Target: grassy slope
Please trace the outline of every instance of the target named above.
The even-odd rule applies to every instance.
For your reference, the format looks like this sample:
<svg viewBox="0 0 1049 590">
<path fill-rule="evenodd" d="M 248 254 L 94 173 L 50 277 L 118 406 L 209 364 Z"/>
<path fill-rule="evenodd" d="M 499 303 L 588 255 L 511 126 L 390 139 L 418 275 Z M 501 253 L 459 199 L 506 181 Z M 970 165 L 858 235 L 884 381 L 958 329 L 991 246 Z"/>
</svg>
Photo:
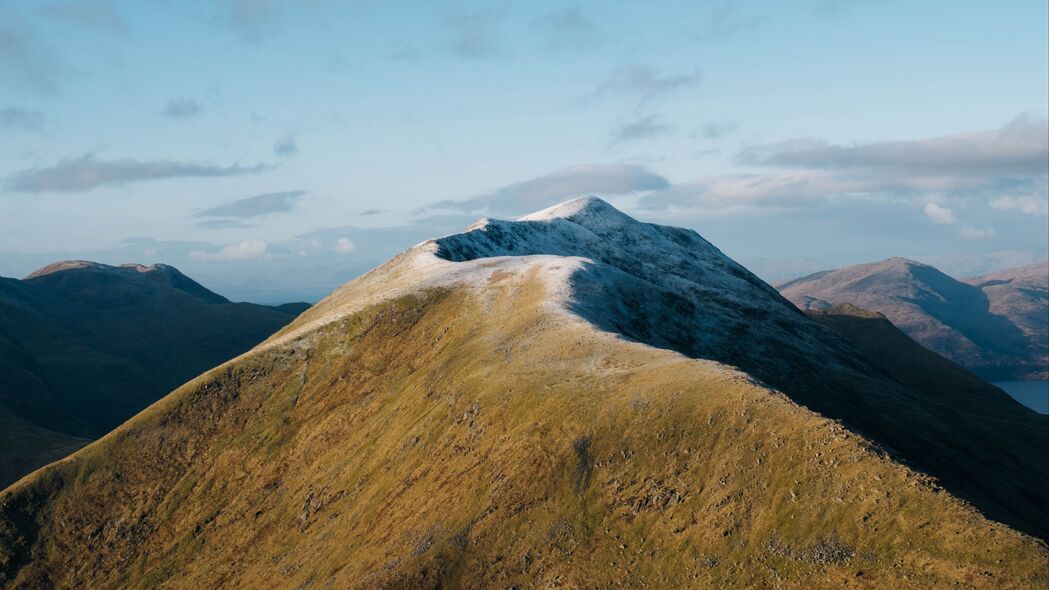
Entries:
<svg viewBox="0 0 1049 590">
<path fill-rule="evenodd" d="M 459 290 L 404 297 L 365 310 L 294 342 L 247 355 L 190 382 L 100 441 L 16 484 L 0 497 L 0 582 L 10 587 L 274 587 L 566 587 L 650 586 L 923 588 L 956 584 L 992 588 L 1044 588 L 1049 578 L 1045 544 L 988 521 L 927 479 L 892 461 L 840 426 L 713 364 L 634 344 L 552 318 L 537 310 L 542 288 L 534 281 L 489 290 L 493 298 L 479 301 Z"/>
</svg>

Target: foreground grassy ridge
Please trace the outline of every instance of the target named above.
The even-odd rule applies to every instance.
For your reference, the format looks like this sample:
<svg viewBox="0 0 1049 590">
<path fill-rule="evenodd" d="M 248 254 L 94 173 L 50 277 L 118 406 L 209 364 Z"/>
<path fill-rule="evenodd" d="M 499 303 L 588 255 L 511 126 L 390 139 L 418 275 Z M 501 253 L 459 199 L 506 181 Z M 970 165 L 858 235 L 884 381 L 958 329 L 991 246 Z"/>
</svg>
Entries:
<svg viewBox="0 0 1049 590">
<path fill-rule="evenodd" d="M 626 342 L 542 311 L 543 286 L 536 278 L 502 276 L 480 296 L 462 291 L 436 291 L 379 304 L 289 343 L 243 357 L 192 381 L 107 437 L 65 460 L 27 478 L 0 496 L 0 585 L 11 587 L 196 588 L 610 587 L 614 585 L 676 587 L 935 587 L 1044 588 L 1049 581 L 1046 545 L 985 519 L 927 479 L 890 460 L 853 433 L 717 365 Z"/>
</svg>

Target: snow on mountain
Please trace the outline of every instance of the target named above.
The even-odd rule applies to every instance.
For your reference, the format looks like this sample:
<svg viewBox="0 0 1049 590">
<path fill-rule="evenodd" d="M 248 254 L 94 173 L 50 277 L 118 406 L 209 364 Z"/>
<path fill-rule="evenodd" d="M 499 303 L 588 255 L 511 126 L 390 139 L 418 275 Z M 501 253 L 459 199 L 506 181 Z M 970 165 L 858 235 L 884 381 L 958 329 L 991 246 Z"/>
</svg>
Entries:
<svg viewBox="0 0 1049 590">
<path fill-rule="evenodd" d="M 203 587 L 350 587 L 373 588 L 541 585 L 620 587 L 647 579 L 667 587 L 756 586 L 790 583 L 797 587 L 885 586 L 946 587 L 981 579 L 1002 587 L 1044 587 L 1045 544 L 1008 528 L 1049 538 L 1046 504 L 1046 420 L 951 364 L 906 353 L 906 339 L 884 320 L 841 307 L 823 316 L 830 329 L 807 317 L 693 231 L 636 222 L 596 198 L 577 200 L 515 221 L 483 220 L 459 234 L 424 242 L 345 286 L 263 346 L 194 379 L 72 458 L 28 476 L 0 496 L 0 586 L 80 585 Z M 774 390 L 712 361 L 736 365 Z"/>
<path fill-rule="evenodd" d="M 1033 515 L 1029 530 L 1042 530 L 1045 521 L 1036 490 L 1045 472 L 1032 467 L 1046 440 L 1035 415 L 997 389 L 912 388 L 888 377 L 845 336 L 815 321 L 692 230 L 638 222 L 596 197 L 576 199 L 515 220 L 482 219 L 459 234 L 423 242 L 337 290 L 264 345 L 310 349 L 324 331 L 317 328 L 394 297 L 442 287 L 469 292 L 470 299 L 493 314 L 508 297 L 531 309 L 516 309 L 508 324 L 521 315 L 541 318 L 535 334 L 553 325 L 593 338 L 623 340 L 716 363 L 715 372 L 734 367 L 746 376 L 829 418 L 839 420 L 973 499 L 985 492 L 972 489 L 973 482 L 1017 478 L 997 492 L 991 509 L 1012 523 L 1019 514 Z M 1004 449 L 1014 449 L 1032 462 L 1018 476 L 1003 465 L 993 477 L 986 471 Z M 892 357 L 899 347 L 876 337 L 863 341 L 865 350 Z M 538 277 L 546 285 L 546 297 L 539 301 L 517 294 L 529 292 Z M 618 343 L 604 341 L 607 351 L 619 348 Z M 539 343 L 546 348 L 563 343 Z M 653 351 L 634 350 L 639 356 Z"/>
<path fill-rule="evenodd" d="M 461 233 L 421 243 L 336 291 L 271 343 L 288 339 L 384 299 L 427 288 L 456 285 L 484 287 L 495 273 L 537 273 L 545 279 L 549 294 L 546 304 L 570 321 L 583 320 L 603 330 L 655 346 L 740 367 L 759 378 L 783 378 L 808 362 L 806 358 L 814 349 L 843 365 L 854 365 L 853 352 L 808 319 L 768 285 L 728 257 L 693 230 L 639 222 L 597 197 L 582 197 L 512 220 L 482 219 Z"/>
</svg>

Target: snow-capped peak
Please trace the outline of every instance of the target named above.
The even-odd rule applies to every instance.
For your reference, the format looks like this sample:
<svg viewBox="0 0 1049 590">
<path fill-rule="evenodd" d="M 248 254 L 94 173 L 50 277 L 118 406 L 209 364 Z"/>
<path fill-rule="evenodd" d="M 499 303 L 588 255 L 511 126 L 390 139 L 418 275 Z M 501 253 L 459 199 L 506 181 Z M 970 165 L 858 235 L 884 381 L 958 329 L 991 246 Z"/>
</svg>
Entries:
<svg viewBox="0 0 1049 590">
<path fill-rule="evenodd" d="M 635 221 L 599 197 L 591 195 L 577 198 L 537 211 L 519 218 L 518 221 L 544 221 L 559 218 L 573 221 L 584 218 L 594 221 L 600 220 L 606 223 L 630 221 Z"/>
<path fill-rule="evenodd" d="M 343 287 L 309 311 L 284 338 L 338 318 L 377 301 L 432 287 L 459 286 L 485 293 L 493 281 L 511 276 L 543 278 L 547 288 L 546 308 L 572 321 L 583 321 L 595 327 L 656 346 L 749 368 L 756 377 L 791 372 L 795 359 L 808 357 L 813 350 L 822 350 L 821 357 L 844 359 L 845 354 L 824 342 L 828 334 L 770 287 L 692 230 L 637 221 L 597 197 L 583 197 L 513 220 L 487 219 L 473 225 L 464 232 L 424 242 Z"/>
</svg>

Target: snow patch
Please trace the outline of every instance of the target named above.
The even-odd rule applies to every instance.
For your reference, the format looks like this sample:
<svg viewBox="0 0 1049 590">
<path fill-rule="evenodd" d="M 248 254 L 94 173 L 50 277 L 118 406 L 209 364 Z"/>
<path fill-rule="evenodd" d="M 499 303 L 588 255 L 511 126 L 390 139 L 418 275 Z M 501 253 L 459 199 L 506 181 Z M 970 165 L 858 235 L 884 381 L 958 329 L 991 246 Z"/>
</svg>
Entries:
<svg viewBox="0 0 1049 590">
<path fill-rule="evenodd" d="M 285 341 L 384 300 L 435 287 L 488 288 L 497 272 L 501 278 L 541 276 L 547 289 L 546 308 L 562 318 L 651 345 L 736 366 L 763 380 L 792 375 L 811 358 L 844 365 L 854 362 L 853 354 L 770 287 L 691 230 L 636 221 L 595 196 L 575 199 L 514 220 L 482 219 L 461 233 L 423 242 L 344 286 L 304 314 L 290 330 L 268 344 Z"/>
</svg>

